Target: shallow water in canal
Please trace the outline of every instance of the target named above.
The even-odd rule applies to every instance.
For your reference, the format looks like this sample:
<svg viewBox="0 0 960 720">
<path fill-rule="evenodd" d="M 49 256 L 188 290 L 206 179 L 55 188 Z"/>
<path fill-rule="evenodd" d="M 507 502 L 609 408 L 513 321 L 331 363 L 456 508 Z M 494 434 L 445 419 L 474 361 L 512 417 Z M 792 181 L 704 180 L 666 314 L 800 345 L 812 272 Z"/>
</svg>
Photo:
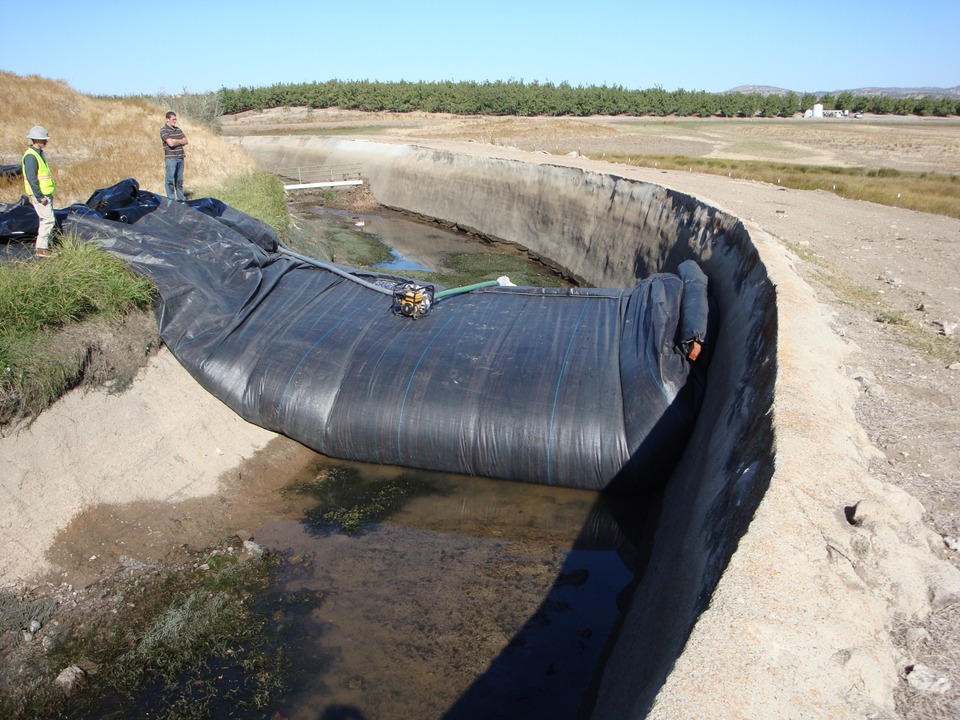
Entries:
<svg viewBox="0 0 960 720">
<path fill-rule="evenodd" d="M 268 630 L 291 664 L 290 688 L 277 709 L 287 718 L 303 720 L 325 717 L 366 718 L 573 718 L 590 695 L 591 685 L 643 562 L 641 549 L 646 507 L 619 501 L 614 505 L 591 492 L 331 461 L 324 457 L 293 486 L 316 501 L 300 521 L 277 520 L 257 531 L 259 545 L 283 558 L 270 591 L 260 598 L 259 608 L 268 618 Z M 379 519 L 344 532 L 338 515 L 343 508 L 368 507 L 399 483 L 403 496 Z"/>
<path fill-rule="evenodd" d="M 569 287 L 572 283 L 556 271 L 531 258 L 525 249 L 512 243 L 483 238 L 438 224 L 429 223 L 383 207 L 365 215 L 320 207 L 301 206 L 296 215 L 296 228 L 289 242 L 293 249 L 303 254 L 350 267 L 386 273 L 451 288 L 496 278 L 506 273 L 516 285 L 547 287 Z"/>
</svg>

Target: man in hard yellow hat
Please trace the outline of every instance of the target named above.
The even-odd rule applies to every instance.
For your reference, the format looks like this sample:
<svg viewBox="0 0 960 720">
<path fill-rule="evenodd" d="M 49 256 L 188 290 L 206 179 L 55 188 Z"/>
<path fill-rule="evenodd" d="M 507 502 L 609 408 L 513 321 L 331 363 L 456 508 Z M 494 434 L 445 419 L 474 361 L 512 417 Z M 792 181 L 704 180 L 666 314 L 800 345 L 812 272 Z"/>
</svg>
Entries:
<svg viewBox="0 0 960 720">
<path fill-rule="evenodd" d="M 49 256 L 50 241 L 55 224 L 53 201 L 55 186 L 52 173 L 43 152 L 49 139 L 48 131 L 43 127 L 38 125 L 30 129 L 27 137 L 32 141 L 22 158 L 22 171 L 25 193 L 30 200 L 39 218 L 39 224 L 35 247 L 36 256 Z"/>
</svg>

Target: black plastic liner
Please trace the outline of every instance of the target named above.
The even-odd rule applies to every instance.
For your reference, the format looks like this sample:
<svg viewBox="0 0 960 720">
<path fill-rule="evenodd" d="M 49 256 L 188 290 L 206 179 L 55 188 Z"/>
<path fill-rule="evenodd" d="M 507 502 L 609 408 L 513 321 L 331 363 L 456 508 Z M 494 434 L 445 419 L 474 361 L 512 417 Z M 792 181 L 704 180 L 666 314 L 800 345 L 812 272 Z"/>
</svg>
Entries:
<svg viewBox="0 0 960 720">
<path fill-rule="evenodd" d="M 0 203 L 0 241 L 6 242 L 19 241 L 36 237 L 39 229 L 39 218 L 31 203 L 26 195 L 22 195 L 17 203 Z M 101 215 L 86 205 L 78 203 L 67 207 L 54 209 L 54 218 L 56 227 L 62 230 L 62 222 L 69 214 L 86 214 Z"/>
<path fill-rule="evenodd" d="M 21 196 L 20 202 L 14 203 L 0 203 L 0 240 L 8 241 L 14 239 L 21 239 L 25 237 L 35 237 L 38 231 L 39 219 L 33 207 L 25 196 Z"/>
<path fill-rule="evenodd" d="M 684 342 L 706 340 L 707 280 L 693 260 L 681 264 L 677 274 L 656 274 L 631 289 L 486 288 L 439 299 L 416 321 L 395 312 L 392 294 L 407 279 L 310 261 L 285 250 L 267 225 L 212 199 L 181 204 L 139 189 L 130 180 L 91 196 L 86 214 L 73 212 L 63 221 L 64 229 L 98 243 L 155 283 L 159 293 L 157 312 L 161 337 L 180 362 L 205 388 L 250 422 L 285 435 L 323 454 L 339 458 L 597 490 L 643 491 L 661 485 L 681 454 L 695 421 L 703 389 L 705 355 L 693 364 L 687 359 Z"/>
<path fill-rule="evenodd" d="M 145 215 L 157 209 L 163 196 L 140 190 L 136 180 L 128 179 L 108 188 L 95 191 L 86 203 L 78 203 L 62 208 L 55 208 L 54 213 L 57 228 L 63 230 L 63 220 L 71 215 L 90 215 L 128 224 L 132 224 Z M 276 235 L 268 225 L 234 209 L 214 198 L 201 198 L 188 201 L 185 204 L 228 225 L 265 249 L 273 251 L 279 247 Z M 0 240 L 7 241 L 36 237 L 39 227 L 39 218 L 26 196 L 21 196 L 19 203 L 0 204 Z"/>
</svg>

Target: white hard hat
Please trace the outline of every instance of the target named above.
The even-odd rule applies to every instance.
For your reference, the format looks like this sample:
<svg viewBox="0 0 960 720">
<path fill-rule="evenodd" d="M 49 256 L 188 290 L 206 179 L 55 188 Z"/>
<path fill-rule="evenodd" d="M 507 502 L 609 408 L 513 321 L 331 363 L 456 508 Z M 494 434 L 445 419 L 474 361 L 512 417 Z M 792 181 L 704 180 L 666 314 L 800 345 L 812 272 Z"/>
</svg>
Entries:
<svg viewBox="0 0 960 720">
<path fill-rule="evenodd" d="M 47 130 L 43 127 L 38 125 L 31 128 L 31 129 L 27 135 L 28 139 L 35 140 L 48 140 L 49 136 Z"/>
</svg>

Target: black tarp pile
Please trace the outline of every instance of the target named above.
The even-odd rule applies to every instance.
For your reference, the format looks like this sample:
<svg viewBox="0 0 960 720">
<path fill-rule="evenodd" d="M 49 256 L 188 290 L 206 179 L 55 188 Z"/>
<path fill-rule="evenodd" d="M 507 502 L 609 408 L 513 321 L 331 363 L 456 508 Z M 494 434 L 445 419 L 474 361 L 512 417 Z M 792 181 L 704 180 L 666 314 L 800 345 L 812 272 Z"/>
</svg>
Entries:
<svg viewBox="0 0 960 720">
<path fill-rule="evenodd" d="M 24 195 L 18 203 L 0 203 L 0 240 L 8 241 L 25 237 L 35 237 L 38 230 L 39 220 L 35 210 Z"/>
<path fill-rule="evenodd" d="M 54 211 L 56 225 L 62 232 L 64 220 L 71 216 L 91 216 L 128 224 L 134 223 L 141 217 L 156 210 L 161 202 L 163 196 L 140 190 L 136 179 L 127 179 L 109 188 L 98 190 L 84 203 L 77 203 Z M 212 198 L 202 198 L 195 200 L 187 201 L 186 205 L 207 215 L 218 218 L 222 223 L 237 229 L 251 240 L 272 251 L 277 249 L 277 237 L 269 226 Z M 26 196 L 22 196 L 17 203 L 0 204 L 0 241 L 19 240 L 37 235 L 39 224 L 38 216 Z"/>
<path fill-rule="evenodd" d="M 679 458 L 696 418 L 703 390 L 704 356 L 694 364 L 685 357 L 683 341 L 703 341 L 707 326 L 707 280 L 694 261 L 682 263 L 677 274 L 656 274 L 631 289 L 556 289 L 493 287 L 445 297 L 417 320 L 395 313 L 391 295 L 406 279 L 320 263 L 289 253 L 266 225 L 211 198 L 182 204 L 139 190 L 135 180 L 93 194 L 84 212 L 70 212 L 62 228 L 101 245 L 158 286 L 157 313 L 162 338 L 174 355 L 202 385 L 248 421 L 294 439 L 319 452 L 339 458 L 597 490 L 641 491 L 660 486 Z"/>
</svg>

